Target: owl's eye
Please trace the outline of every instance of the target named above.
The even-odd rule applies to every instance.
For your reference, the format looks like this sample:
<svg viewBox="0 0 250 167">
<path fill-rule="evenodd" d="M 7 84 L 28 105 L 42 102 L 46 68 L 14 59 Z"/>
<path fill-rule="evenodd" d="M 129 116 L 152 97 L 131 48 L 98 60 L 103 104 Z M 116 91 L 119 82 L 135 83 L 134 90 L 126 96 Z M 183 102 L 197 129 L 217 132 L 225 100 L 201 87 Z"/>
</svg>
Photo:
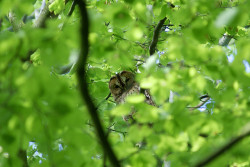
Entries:
<svg viewBox="0 0 250 167">
<path fill-rule="evenodd" d="M 131 78 L 126 78 L 125 82 L 128 82 L 130 79 Z"/>
<path fill-rule="evenodd" d="M 118 88 L 120 87 L 117 85 L 115 85 L 116 90 Z"/>
</svg>

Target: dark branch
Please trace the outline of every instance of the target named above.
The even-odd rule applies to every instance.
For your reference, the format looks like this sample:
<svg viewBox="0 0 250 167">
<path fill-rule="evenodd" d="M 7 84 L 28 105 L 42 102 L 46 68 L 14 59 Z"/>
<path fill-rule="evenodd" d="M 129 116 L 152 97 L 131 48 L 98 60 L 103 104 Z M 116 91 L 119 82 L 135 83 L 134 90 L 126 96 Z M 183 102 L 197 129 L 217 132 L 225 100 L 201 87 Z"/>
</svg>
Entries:
<svg viewBox="0 0 250 167">
<path fill-rule="evenodd" d="M 154 31 L 153 38 L 151 43 L 149 49 L 150 56 L 154 54 L 155 52 L 158 40 L 161 28 L 162 27 L 164 23 L 167 18 L 165 17 L 161 20 L 160 20 L 156 27 Z"/>
<path fill-rule="evenodd" d="M 199 97 L 200 101 L 205 101 L 202 99 L 207 98 L 210 96 L 206 94 L 201 96 L 200 95 L 200 99 Z"/>
<path fill-rule="evenodd" d="M 26 150 L 20 149 L 19 149 L 18 153 L 18 157 L 22 160 L 23 164 L 23 167 L 28 167 L 27 155 Z"/>
<path fill-rule="evenodd" d="M 85 4 L 86 3 L 81 0 L 76 0 L 76 2 L 79 7 L 82 20 L 81 21 L 81 27 L 80 32 L 81 30 L 81 54 L 78 60 L 77 74 L 80 91 L 81 94 L 83 98 L 88 109 L 90 115 L 95 125 L 96 130 L 100 141 L 102 144 L 103 149 L 110 161 L 113 166 L 118 167 L 120 166 L 120 164 L 106 137 L 101 124 L 97 111 L 97 109 L 92 100 L 88 90 L 88 85 L 86 79 L 85 67 L 87 63 L 87 58 L 89 50 L 88 33 L 89 35 L 89 24 L 86 6 Z"/>
<path fill-rule="evenodd" d="M 71 16 L 75 8 L 76 4 L 76 0 L 73 0 L 70 10 L 67 15 L 69 18 Z"/>
<path fill-rule="evenodd" d="M 228 150 L 241 141 L 241 140 L 250 135 L 250 129 L 248 129 L 248 130 L 242 133 L 238 136 L 233 138 L 227 143 L 223 146 L 211 154 L 207 157 L 206 157 L 195 165 L 195 167 L 201 167 L 205 166 L 209 163 L 217 158 L 221 155 L 226 151 Z"/>
<path fill-rule="evenodd" d="M 111 93 L 110 92 L 106 98 L 105 96 L 105 100 L 107 100 L 111 97 Z"/>
<path fill-rule="evenodd" d="M 145 61 L 144 60 L 136 59 L 132 59 L 135 61 L 145 63 Z"/>
<path fill-rule="evenodd" d="M 189 108 L 190 111 L 194 110 L 203 106 L 210 98 L 208 95 L 203 96 L 205 97 L 200 97 L 201 103 L 200 102 L 197 106 L 193 107 L 186 107 Z"/>
</svg>

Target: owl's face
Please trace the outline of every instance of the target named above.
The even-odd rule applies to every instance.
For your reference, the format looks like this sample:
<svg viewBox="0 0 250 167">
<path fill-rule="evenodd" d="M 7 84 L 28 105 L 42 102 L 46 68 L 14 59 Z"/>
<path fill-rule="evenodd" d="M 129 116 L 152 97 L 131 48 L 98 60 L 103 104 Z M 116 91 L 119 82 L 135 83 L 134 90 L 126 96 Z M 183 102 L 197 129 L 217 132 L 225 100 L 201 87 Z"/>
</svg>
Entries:
<svg viewBox="0 0 250 167">
<path fill-rule="evenodd" d="M 115 101 L 119 104 L 120 103 L 122 99 L 120 98 L 125 98 L 124 96 L 125 92 L 126 94 L 136 85 L 137 85 L 135 81 L 135 75 L 132 73 L 127 71 L 123 71 L 119 73 L 112 77 L 111 78 L 109 82 L 109 88 L 113 96 Z M 124 102 L 124 99 L 123 100 Z"/>
</svg>

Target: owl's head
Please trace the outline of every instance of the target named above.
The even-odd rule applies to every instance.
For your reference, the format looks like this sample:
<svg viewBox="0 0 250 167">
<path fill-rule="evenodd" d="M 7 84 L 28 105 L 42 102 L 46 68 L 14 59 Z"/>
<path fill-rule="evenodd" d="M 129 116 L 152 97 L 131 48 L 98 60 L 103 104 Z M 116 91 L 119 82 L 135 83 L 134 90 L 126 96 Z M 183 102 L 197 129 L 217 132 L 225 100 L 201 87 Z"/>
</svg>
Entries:
<svg viewBox="0 0 250 167">
<path fill-rule="evenodd" d="M 112 77 L 111 78 L 109 82 L 109 88 L 111 92 L 115 99 L 132 87 L 135 82 L 135 75 L 132 73 L 127 71 L 123 71 L 119 73 Z"/>
</svg>

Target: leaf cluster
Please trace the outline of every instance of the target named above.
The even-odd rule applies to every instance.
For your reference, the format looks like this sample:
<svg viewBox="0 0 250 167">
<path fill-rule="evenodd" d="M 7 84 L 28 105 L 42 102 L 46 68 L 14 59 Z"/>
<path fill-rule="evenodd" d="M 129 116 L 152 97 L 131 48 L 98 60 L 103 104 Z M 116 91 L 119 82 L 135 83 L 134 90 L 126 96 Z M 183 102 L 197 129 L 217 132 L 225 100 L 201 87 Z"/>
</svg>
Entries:
<svg viewBox="0 0 250 167">
<path fill-rule="evenodd" d="M 90 24 L 88 38 L 89 44 L 87 61 L 85 65 L 86 80 L 91 99 L 97 110 L 103 129 L 110 144 L 122 166 L 160 166 L 168 164 L 172 166 L 194 166 L 215 155 L 206 165 L 211 166 L 249 166 L 249 151 L 250 140 L 246 134 L 243 138 L 242 133 L 249 130 L 250 88 L 249 90 L 250 76 L 249 72 L 250 54 L 249 26 L 250 16 L 248 8 L 250 2 L 246 0 L 174 0 L 170 1 L 162 0 L 157 1 L 143 0 L 101 0 L 97 1 L 85 0 Z M 86 102 L 82 102 L 76 75 L 77 61 L 84 48 L 81 48 L 81 37 L 79 29 L 81 24 L 80 10 L 76 5 L 76 0 L 15 0 L 11 3 L 7 0 L 1 0 L 0 5 L 0 140 L 0 166 L 33 166 L 110 166 L 111 164 L 96 133 L 95 125 L 89 114 Z M 150 106 L 144 103 L 144 95 L 129 96 L 126 103 L 117 106 L 109 95 L 108 84 L 110 77 L 123 70 L 136 72 L 136 80 L 144 90 L 148 88 L 157 106 Z M 135 117 L 136 123 L 124 122 L 122 116 L 130 113 L 132 109 L 136 111 Z M 150 54 L 150 48 L 156 33 L 159 35 L 154 47 L 154 54 Z M 242 137 L 243 141 L 225 147 L 238 136 Z M 202 103 L 199 98 L 203 95 L 208 95 L 210 99 Z M 156 28 L 160 20 L 165 20 L 157 32 Z M 222 150 L 228 148 L 222 153 L 217 155 L 214 150 Z M 229 56 L 233 57 L 233 61 L 229 61 Z"/>
</svg>

